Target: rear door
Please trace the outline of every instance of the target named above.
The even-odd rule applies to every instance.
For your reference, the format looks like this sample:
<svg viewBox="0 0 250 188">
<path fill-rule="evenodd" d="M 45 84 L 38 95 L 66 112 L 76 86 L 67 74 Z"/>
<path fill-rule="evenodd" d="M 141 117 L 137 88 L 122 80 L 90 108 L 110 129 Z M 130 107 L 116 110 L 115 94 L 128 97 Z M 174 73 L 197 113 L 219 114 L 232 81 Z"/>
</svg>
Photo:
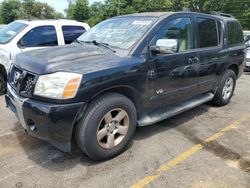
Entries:
<svg viewBox="0 0 250 188">
<path fill-rule="evenodd" d="M 196 16 L 196 32 L 197 36 L 196 47 L 199 54 L 199 64 L 198 68 L 199 82 L 199 89 L 200 93 L 203 93 L 214 90 L 217 84 L 218 76 L 215 74 L 219 67 L 218 66 L 222 65 L 223 61 L 223 57 L 224 55 L 222 51 L 223 49 L 223 35 L 222 23 L 211 17 L 202 16 L 198 15 L 200 16 Z"/>
<path fill-rule="evenodd" d="M 67 25 L 62 25 L 62 31 L 64 39 L 64 43 L 66 44 L 70 44 L 74 41 L 80 36 L 87 31 L 86 30 L 85 28 L 81 26 Z"/>
</svg>

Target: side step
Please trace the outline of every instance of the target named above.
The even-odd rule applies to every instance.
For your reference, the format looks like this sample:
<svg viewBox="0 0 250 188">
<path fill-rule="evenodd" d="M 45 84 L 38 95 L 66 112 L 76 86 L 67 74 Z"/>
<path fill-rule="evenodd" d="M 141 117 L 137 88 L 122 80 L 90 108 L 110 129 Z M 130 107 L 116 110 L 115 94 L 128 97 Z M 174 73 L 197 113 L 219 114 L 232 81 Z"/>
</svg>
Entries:
<svg viewBox="0 0 250 188">
<path fill-rule="evenodd" d="M 150 125 L 163 120 L 171 117 L 183 112 L 200 105 L 205 103 L 213 99 L 214 95 L 213 93 L 207 93 L 202 95 L 201 95 L 179 104 L 165 108 L 157 110 L 142 117 L 137 121 L 139 127 Z"/>
</svg>

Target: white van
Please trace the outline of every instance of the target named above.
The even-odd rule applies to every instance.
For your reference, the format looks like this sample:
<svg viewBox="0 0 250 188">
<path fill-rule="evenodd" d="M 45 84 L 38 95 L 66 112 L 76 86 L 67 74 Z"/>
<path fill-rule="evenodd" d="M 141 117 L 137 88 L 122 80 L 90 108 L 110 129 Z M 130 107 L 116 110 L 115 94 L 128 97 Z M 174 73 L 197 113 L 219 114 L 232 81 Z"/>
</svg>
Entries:
<svg viewBox="0 0 250 188">
<path fill-rule="evenodd" d="M 62 19 L 60 20 L 18 20 L 11 23 L 3 27 L 0 31 L 0 94 L 3 94 L 5 90 L 6 76 L 7 70 L 11 62 L 15 57 L 19 53 L 31 50 L 47 47 L 69 44 L 75 40 L 90 28 L 88 24 L 71 20 L 66 20 Z"/>
</svg>

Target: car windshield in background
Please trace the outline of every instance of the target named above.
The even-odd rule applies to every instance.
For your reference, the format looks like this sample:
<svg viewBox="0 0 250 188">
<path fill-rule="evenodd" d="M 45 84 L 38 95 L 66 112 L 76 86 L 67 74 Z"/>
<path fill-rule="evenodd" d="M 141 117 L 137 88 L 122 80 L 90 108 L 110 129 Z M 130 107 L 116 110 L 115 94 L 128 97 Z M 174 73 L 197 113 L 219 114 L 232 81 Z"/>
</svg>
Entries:
<svg viewBox="0 0 250 188">
<path fill-rule="evenodd" d="M 28 25 L 25 24 L 20 22 L 13 22 L 9 24 L 4 27 L 0 30 L 0 43 L 2 43 L 3 44 L 8 42 L 13 38 Z"/>
<path fill-rule="evenodd" d="M 96 42 L 108 44 L 110 46 L 116 48 L 124 49 L 126 50 L 132 47 L 135 43 L 139 41 L 142 36 L 146 33 L 156 20 L 156 18 L 152 17 L 138 17 L 134 16 L 136 17 L 123 17 L 111 19 L 104 21 L 97 25 L 87 32 L 78 38 L 79 41 L 88 42 L 96 41 Z"/>
</svg>

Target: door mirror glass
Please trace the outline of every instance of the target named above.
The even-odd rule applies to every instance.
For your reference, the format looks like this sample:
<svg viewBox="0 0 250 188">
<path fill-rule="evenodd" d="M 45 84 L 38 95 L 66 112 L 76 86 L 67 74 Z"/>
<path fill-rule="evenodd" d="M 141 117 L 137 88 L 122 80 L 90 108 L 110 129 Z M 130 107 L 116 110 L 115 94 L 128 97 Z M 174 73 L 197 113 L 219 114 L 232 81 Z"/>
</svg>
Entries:
<svg viewBox="0 0 250 188">
<path fill-rule="evenodd" d="M 156 42 L 155 51 L 161 54 L 174 54 L 178 52 L 178 48 L 179 44 L 177 39 L 158 39 Z"/>
</svg>

